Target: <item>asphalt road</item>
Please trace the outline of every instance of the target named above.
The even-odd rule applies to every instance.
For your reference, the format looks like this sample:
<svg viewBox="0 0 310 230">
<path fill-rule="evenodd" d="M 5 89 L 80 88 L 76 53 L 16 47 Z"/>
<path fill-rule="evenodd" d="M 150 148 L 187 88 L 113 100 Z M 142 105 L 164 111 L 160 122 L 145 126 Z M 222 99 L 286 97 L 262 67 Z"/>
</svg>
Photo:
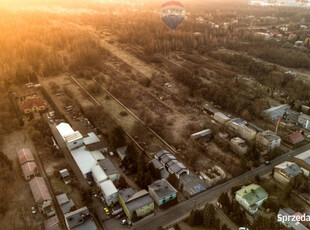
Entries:
<svg viewBox="0 0 310 230">
<path fill-rule="evenodd" d="M 230 192 L 232 186 L 236 184 L 241 184 L 248 180 L 252 180 L 257 174 L 261 176 L 265 175 L 271 172 L 274 166 L 279 164 L 285 161 L 292 160 L 292 157 L 298 154 L 310 149 L 310 143 L 286 154 L 284 154 L 271 161 L 271 164 L 267 166 L 261 165 L 256 168 L 217 186 L 203 192 L 188 200 L 178 204 L 161 213 L 134 226 L 135 230 L 149 230 L 156 229 L 160 225 L 164 227 L 170 226 L 178 222 L 184 218 L 189 215 L 191 209 L 198 205 L 200 207 L 217 199 L 222 192 Z"/>
</svg>

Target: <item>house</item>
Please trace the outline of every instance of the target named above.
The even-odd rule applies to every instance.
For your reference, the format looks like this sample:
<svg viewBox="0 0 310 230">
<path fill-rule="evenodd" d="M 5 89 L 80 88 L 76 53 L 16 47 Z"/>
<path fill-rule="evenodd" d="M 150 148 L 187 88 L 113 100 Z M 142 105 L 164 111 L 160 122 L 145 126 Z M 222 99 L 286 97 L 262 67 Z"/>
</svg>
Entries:
<svg viewBox="0 0 310 230">
<path fill-rule="evenodd" d="M 246 154 L 248 150 L 248 146 L 244 140 L 238 137 L 234 137 L 236 138 L 231 139 L 230 146 L 231 146 L 231 150 L 236 153 L 242 155 Z"/>
<path fill-rule="evenodd" d="M 168 203 L 168 202 L 173 200 L 176 199 L 177 195 L 177 191 L 167 180 L 163 179 L 153 182 L 151 185 L 148 186 L 149 195 L 150 194 L 154 201 L 158 206 L 162 206 L 164 204 Z"/>
<path fill-rule="evenodd" d="M 169 174 L 165 167 L 164 168 L 164 164 L 163 166 L 158 159 L 153 159 L 148 163 L 153 164 L 154 168 L 159 170 L 161 175 L 161 178 L 164 179 L 168 178 Z"/>
<path fill-rule="evenodd" d="M 295 147 L 293 146 L 297 146 L 305 140 L 302 133 L 299 131 L 300 132 L 295 132 L 286 136 L 285 136 L 282 138 L 285 143 L 290 144 L 288 145 Z"/>
<path fill-rule="evenodd" d="M 22 165 L 27 162 L 34 162 L 34 158 L 32 153 L 30 149 L 28 148 L 24 148 L 17 152 L 17 154 L 20 165 Z"/>
<path fill-rule="evenodd" d="M 147 191 L 145 190 L 141 190 L 137 192 L 137 191 L 131 188 L 128 188 L 120 190 L 118 196 L 119 202 L 122 206 L 125 213 L 129 220 L 133 221 L 144 218 L 145 216 L 154 215 L 154 203 L 151 197 Z"/>
<path fill-rule="evenodd" d="M 286 161 L 274 167 L 273 176 L 275 180 L 284 185 L 286 185 L 290 183 L 293 178 L 299 175 L 303 174 L 303 172 L 299 166 L 295 163 Z"/>
<path fill-rule="evenodd" d="M 44 221 L 44 229 L 47 230 L 61 230 L 61 226 L 59 221 L 57 215 L 54 216 Z"/>
<path fill-rule="evenodd" d="M 298 118 L 298 124 L 303 128 L 310 131 L 310 116 L 305 114 L 301 114 Z"/>
<path fill-rule="evenodd" d="M 36 203 L 40 212 L 46 214 L 47 216 L 51 216 L 55 214 L 55 212 L 52 206 L 52 199 L 48 189 L 43 178 L 44 177 L 35 177 L 29 181 L 30 188 Z"/>
<path fill-rule="evenodd" d="M 259 132 L 256 137 L 256 143 L 257 147 L 261 150 L 261 154 L 263 155 L 266 154 L 272 150 L 279 147 L 281 143 L 281 138 L 278 136 L 273 132 L 269 130 L 267 130 L 263 132 Z"/>
<path fill-rule="evenodd" d="M 98 186 L 104 181 L 108 180 L 108 176 L 106 174 L 100 166 L 101 165 L 96 165 L 91 168 L 91 170 L 93 179 Z"/>
<path fill-rule="evenodd" d="M 287 121 L 292 123 L 295 124 L 298 122 L 298 118 L 300 114 L 300 113 L 290 109 L 288 109 L 284 115 L 283 118 Z"/>
<path fill-rule="evenodd" d="M 252 214 L 257 213 L 258 209 L 264 202 L 268 197 L 268 193 L 260 186 L 256 184 L 250 184 L 252 185 L 245 186 L 241 189 L 236 192 L 235 198 L 238 203 L 243 206 L 246 210 Z"/>
<path fill-rule="evenodd" d="M 219 122 L 220 124 L 224 124 L 230 120 L 230 118 L 225 115 L 224 114 L 220 112 L 216 112 L 213 117 L 215 121 Z"/>
<path fill-rule="evenodd" d="M 44 111 L 46 110 L 46 106 L 45 102 L 41 99 L 36 97 L 32 98 L 29 98 L 25 100 L 22 106 L 24 113 L 27 114 L 34 112 Z"/>
<path fill-rule="evenodd" d="M 111 181 L 113 182 L 120 179 L 120 173 L 118 171 L 109 159 L 101 159 L 103 160 L 99 160 L 98 162 L 100 166 Z"/>
<path fill-rule="evenodd" d="M 57 195 L 56 198 L 57 201 L 61 210 L 62 210 L 62 213 L 65 214 L 69 212 L 70 212 L 70 211 L 75 205 L 72 199 L 69 200 L 68 196 L 64 193 L 63 194 Z"/>
<path fill-rule="evenodd" d="M 90 215 L 89 211 L 87 207 L 83 207 L 81 208 L 71 212 L 67 213 L 64 215 L 67 228 L 67 229 L 74 230 L 97 230 L 97 227 L 95 223 L 92 219 Z"/>
<path fill-rule="evenodd" d="M 69 184 L 71 181 L 71 177 L 69 171 L 67 169 L 63 169 L 58 172 L 60 173 L 62 180 L 63 178 L 63 180 L 65 184 Z"/>
<path fill-rule="evenodd" d="M 35 162 L 27 162 L 22 165 L 21 166 L 22 172 L 25 179 L 25 180 L 29 180 L 33 177 L 34 177 L 37 170 L 37 167 Z"/>
<path fill-rule="evenodd" d="M 254 140 L 256 136 L 256 134 L 257 132 L 253 129 L 245 125 L 239 125 L 238 128 L 238 134 L 243 138 L 249 141 Z"/>
<path fill-rule="evenodd" d="M 297 221 L 290 220 L 286 220 L 289 216 L 293 216 L 297 213 L 295 211 L 289 208 L 280 208 L 278 212 L 277 217 L 281 219 L 279 219 L 282 225 L 283 225 L 287 228 L 293 230 L 309 230 L 308 228 L 304 226 L 301 222 Z"/>
<path fill-rule="evenodd" d="M 294 162 L 301 168 L 304 173 L 305 176 L 309 176 L 310 175 L 309 171 L 310 173 L 310 150 L 306 151 L 300 154 L 295 156 L 294 158 Z"/>
<path fill-rule="evenodd" d="M 118 201 L 118 195 L 117 197 L 118 191 L 111 180 L 106 180 L 106 181 L 101 182 L 99 186 L 101 190 L 103 196 L 107 205 L 110 206 L 116 204 Z"/>
<path fill-rule="evenodd" d="M 196 140 L 202 138 L 204 138 L 209 140 L 212 134 L 212 130 L 210 129 L 206 129 L 201 131 L 200 131 L 196 133 L 190 135 L 190 137 L 192 140 Z"/>
<path fill-rule="evenodd" d="M 268 116 L 270 119 L 274 121 L 280 119 L 278 118 L 283 118 L 283 117 L 287 110 L 291 108 L 291 106 L 286 104 L 283 104 L 278 106 L 272 107 L 264 111 L 264 114 Z"/>
<path fill-rule="evenodd" d="M 126 156 L 127 146 L 123 146 L 121 147 L 116 149 L 116 151 L 118 155 L 121 160 L 125 160 L 124 159 Z"/>
</svg>

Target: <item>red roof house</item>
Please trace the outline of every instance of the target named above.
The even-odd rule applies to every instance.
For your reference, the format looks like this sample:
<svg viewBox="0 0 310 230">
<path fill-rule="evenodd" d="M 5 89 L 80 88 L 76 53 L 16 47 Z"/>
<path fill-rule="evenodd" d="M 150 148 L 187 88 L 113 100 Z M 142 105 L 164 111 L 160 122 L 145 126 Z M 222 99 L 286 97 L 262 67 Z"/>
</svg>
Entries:
<svg viewBox="0 0 310 230">
<path fill-rule="evenodd" d="M 304 138 L 301 132 L 299 131 L 300 132 L 295 132 L 284 137 L 283 136 L 283 140 L 290 144 L 295 145 L 296 145 L 302 142 L 303 140 L 304 142 Z"/>
<path fill-rule="evenodd" d="M 27 162 L 34 161 L 34 158 L 30 149 L 29 148 L 26 148 L 22 149 L 18 152 L 17 153 L 20 164 L 21 165 L 22 165 Z"/>
</svg>

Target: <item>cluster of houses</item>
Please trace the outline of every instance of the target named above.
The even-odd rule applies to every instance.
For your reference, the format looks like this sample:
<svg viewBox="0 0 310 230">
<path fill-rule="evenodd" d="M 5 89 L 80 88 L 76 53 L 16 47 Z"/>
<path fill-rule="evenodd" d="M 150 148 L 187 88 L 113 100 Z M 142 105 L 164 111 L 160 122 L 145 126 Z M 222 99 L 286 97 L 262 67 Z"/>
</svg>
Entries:
<svg viewBox="0 0 310 230">
<path fill-rule="evenodd" d="M 99 188 L 103 198 L 107 206 L 114 207 L 119 203 L 130 221 L 134 222 L 148 216 L 154 215 L 154 201 L 157 206 L 161 206 L 176 198 L 177 192 L 169 182 L 164 178 L 168 178 L 169 172 L 163 172 L 163 179 L 153 182 L 148 188 L 149 191 L 145 190 L 136 191 L 131 187 L 119 190 L 116 187 L 114 183 L 120 179 L 120 174 L 111 161 L 103 156 L 102 152 L 107 152 L 107 149 L 99 138 L 93 133 L 88 133 L 88 137 L 83 137 L 79 131 L 74 131 L 68 123 L 61 123 L 55 127 L 61 136 L 82 174 L 87 181 L 94 181 L 95 185 Z M 167 166 L 170 173 L 174 173 L 178 176 L 185 172 L 186 173 L 190 173 L 184 165 L 177 161 L 175 157 L 165 150 L 158 158 L 154 159 L 158 161 L 155 167 L 159 164 Z M 77 222 L 72 219 L 79 215 L 77 210 L 72 213 L 66 213 L 65 215 L 66 219 L 70 219 L 70 221 L 67 220 L 67 225 L 72 227 Z M 117 149 L 117 154 L 122 161 L 126 156 L 127 147 L 124 146 Z M 83 213 L 90 213 L 84 207 L 80 211 Z M 63 199 L 67 201 L 68 203 L 68 199 Z M 85 228 L 89 229 L 93 228 Z"/>
<path fill-rule="evenodd" d="M 211 107 L 205 104 L 204 109 L 207 114 L 211 116 L 216 121 L 226 127 L 231 131 L 235 133 L 241 137 L 233 137 L 230 141 L 231 150 L 240 155 L 246 154 L 248 150 L 248 146 L 246 142 L 255 142 L 257 147 L 262 155 L 266 154 L 272 150 L 279 147 L 281 143 L 281 138 L 273 132 L 269 130 L 265 131 L 246 121 L 240 118 L 231 118 L 220 112 L 218 112 Z"/>
</svg>

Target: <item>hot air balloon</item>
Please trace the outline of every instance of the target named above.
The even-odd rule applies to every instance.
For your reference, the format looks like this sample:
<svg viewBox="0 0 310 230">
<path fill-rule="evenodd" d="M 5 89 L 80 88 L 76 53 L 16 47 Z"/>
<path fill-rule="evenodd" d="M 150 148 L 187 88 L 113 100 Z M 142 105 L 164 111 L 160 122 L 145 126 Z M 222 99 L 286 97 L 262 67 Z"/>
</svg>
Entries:
<svg viewBox="0 0 310 230">
<path fill-rule="evenodd" d="M 184 20 L 186 13 L 184 6 L 180 2 L 176 1 L 168 1 L 161 6 L 160 12 L 160 16 L 162 20 L 171 30 L 175 30 Z"/>
</svg>

